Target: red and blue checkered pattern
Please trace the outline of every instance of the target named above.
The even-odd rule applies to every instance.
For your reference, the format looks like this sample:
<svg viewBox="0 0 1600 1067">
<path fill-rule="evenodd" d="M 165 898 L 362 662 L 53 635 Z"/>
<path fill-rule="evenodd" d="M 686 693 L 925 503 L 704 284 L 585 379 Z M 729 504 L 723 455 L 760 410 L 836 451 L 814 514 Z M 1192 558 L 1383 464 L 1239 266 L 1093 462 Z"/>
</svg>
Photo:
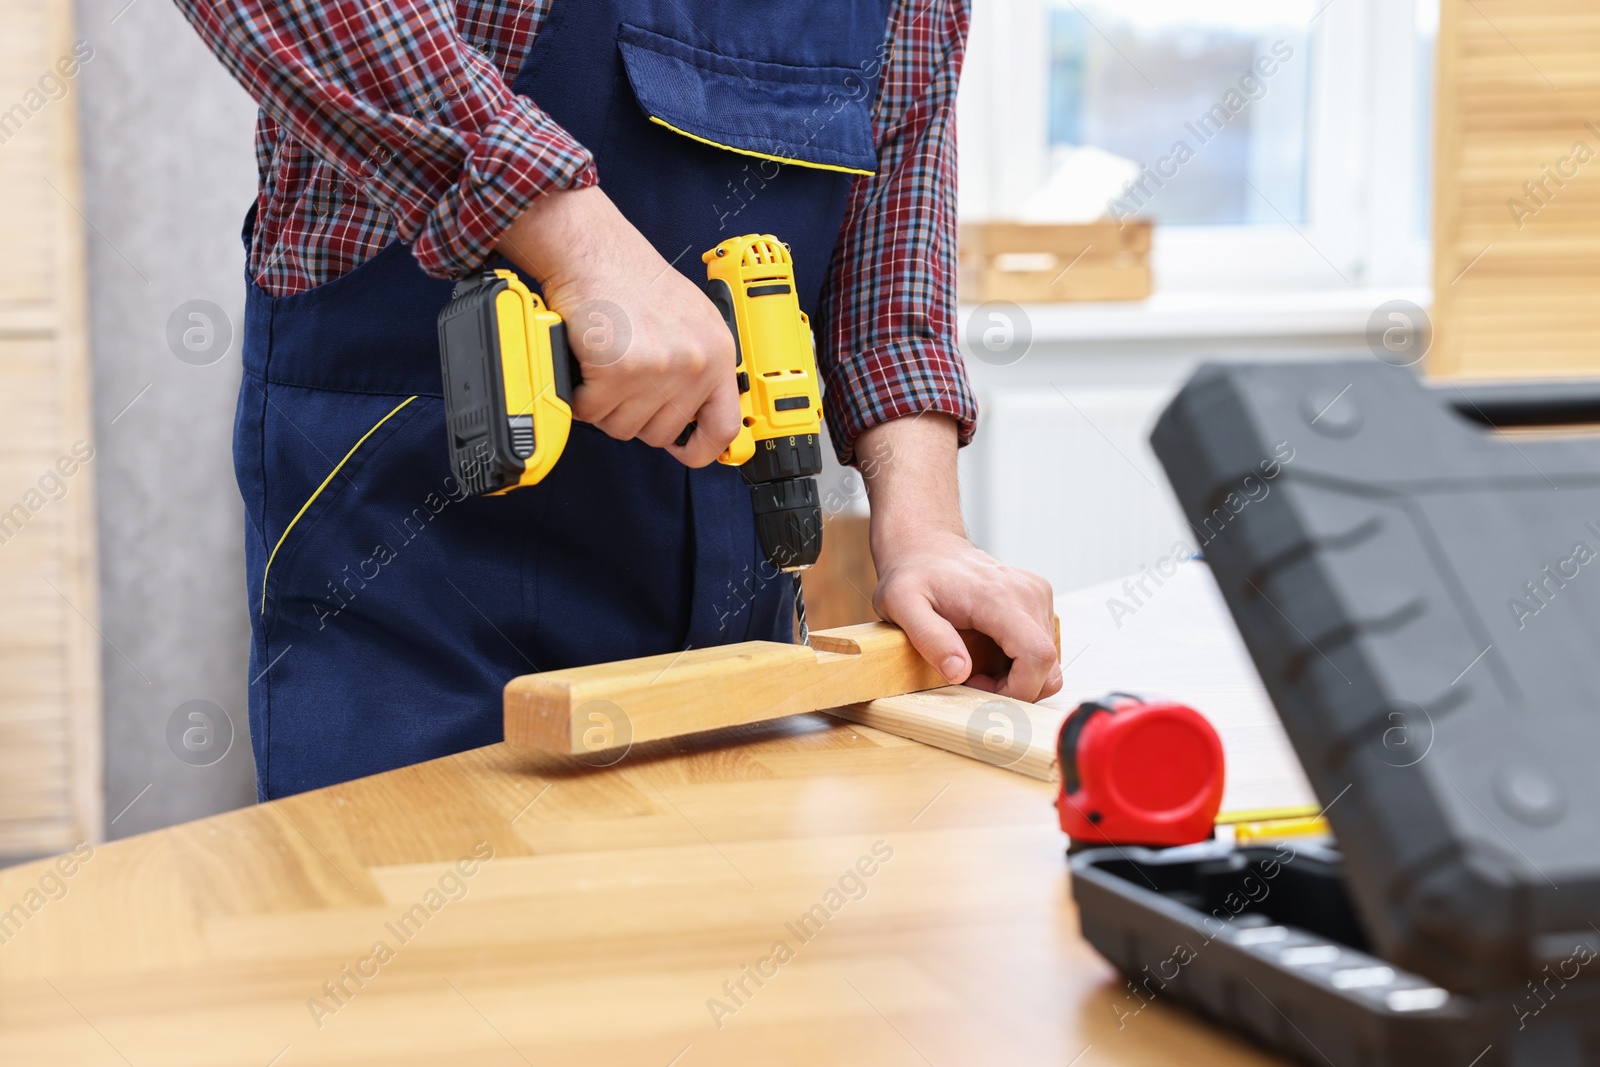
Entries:
<svg viewBox="0 0 1600 1067">
<path fill-rule="evenodd" d="M 437 277 L 455 277 L 489 259 L 500 235 L 529 203 L 544 192 L 593 185 L 597 179 L 590 153 L 530 101 L 508 88 L 554 0 L 176 0 L 190 22 L 262 108 L 255 133 L 260 188 L 249 270 L 260 286 L 275 297 L 302 292 L 357 268 L 397 237 L 409 243 L 421 268 Z M 818 325 L 830 428 L 842 458 L 848 460 L 861 431 L 891 419 L 933 411 L 954 416 L 964 444 L 976 428 L 976 408 L 955 338 L 955 96 L 970 13 L 970 0 L 895 0 L 874 120 L 879 172 L 855 178 Z"/>
</svg>

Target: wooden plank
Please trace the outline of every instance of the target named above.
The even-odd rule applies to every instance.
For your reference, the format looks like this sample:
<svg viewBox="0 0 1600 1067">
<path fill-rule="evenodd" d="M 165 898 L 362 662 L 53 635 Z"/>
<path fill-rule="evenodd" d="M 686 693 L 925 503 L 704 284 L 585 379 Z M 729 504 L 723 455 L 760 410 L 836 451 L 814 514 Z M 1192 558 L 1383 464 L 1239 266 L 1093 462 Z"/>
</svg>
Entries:
<svg viewBox="0 0 1600 1067">
<path fill-rule="evenodd" d="M 1067 712 L 1057 706 L 1033 705 L 962 686 L 946 687 L 830 709 L 835 716 L 1044 781 L 1059 780 L 1056 740 Z"/>
<path fill-rule="evenodd" d="M 516 747 L 571 754 L 595 753 L 653 740 L 757 722 L 946 685 L 945 679 L 919 656 L 899 628 L 880 621 L 813 633 L 811 646 L 756 641 L 517 677 L 505 688 L 505 730 L 507 742 Z"/>
<path fill-rule="evenodd" d="M 55 320 L 51 309 L 37 306 L 28 306 L 20 303 L 14 306 L 0 308 L 0 340 L 47 340 L 55 336 Z"/>
<path fill-rule="evenodd" d="M 946 679 L 919 655 L 901 629 L 888 623 L 874 622 L 812 632 L 810 646 L 756 641 L 521 676 L 507 684 L 504 695 L 506 741 L 514 747 L 573 755 L 591 755 L 629 747 L 634 743 L 664 739 L 945 687 Z M 979 633 L 962 631 L 977 674 L 994 675 L 1004 672 L 1008 661 L 993 642 Z M 1059 620 L 1055 640 L 1059 656 Z"/>
</svg>

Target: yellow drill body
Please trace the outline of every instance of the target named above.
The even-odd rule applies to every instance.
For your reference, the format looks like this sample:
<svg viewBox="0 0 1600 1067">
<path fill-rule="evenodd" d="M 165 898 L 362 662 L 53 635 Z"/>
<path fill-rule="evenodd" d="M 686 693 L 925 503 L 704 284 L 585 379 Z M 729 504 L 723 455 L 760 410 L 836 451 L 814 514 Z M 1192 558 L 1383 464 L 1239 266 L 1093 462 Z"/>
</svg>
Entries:
<svg viewBox="0 0 1600 1067">
<path fill-rule="evenodd" d="M 821 435 L 822 411 L 819 379 L 808 317 L 800 310 L 789 249 L 771 235 L 748 235 L 727 240 L 704 254 L 711 298 L 729 323 L 738 343 L 743 426 L 719 462 L 740 467 L 760 450 L 772 451 L 783 438 Z"/>
<path fill-rule="evenodd" d="M 800 309 L 789 248 L 770 234 L 730 238 L 705 253 L 707 293 L 735 338 L 741 426 L 719 461 L 739 468 L 751 492 L 758 538 L 769 560 L 781 571 L 797 571 L 813 565 L 821 546 L 821 519 L 814 476 L 821 468 L 822 403 L 818 370 L 808 317 Z M 571 354 L 562 317 L 509 270 L 491 270 L 463 279 L 439 318 L 442 371 L 454 473 L 471 493 L 497 495 L 542 481 L 556 465 L 570 437 L 574 389 L 581 380 L 581 368 Z M 685 443 L 695 428 L 691 421 L 679 443 Z"/>
</svg>

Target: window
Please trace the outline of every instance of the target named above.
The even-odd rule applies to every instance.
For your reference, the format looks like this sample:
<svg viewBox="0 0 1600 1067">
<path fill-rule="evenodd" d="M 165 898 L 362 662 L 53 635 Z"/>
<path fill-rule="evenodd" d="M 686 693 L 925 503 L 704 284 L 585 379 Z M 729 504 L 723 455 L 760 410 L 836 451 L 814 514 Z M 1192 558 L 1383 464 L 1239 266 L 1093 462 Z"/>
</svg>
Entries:
<svg viewBox="0 0 1600 1067">
<path fill-rule="evenodd" d="M 969 217 L 1072 221 L 1136 216 L 1155 219 L 1157 292 L 1271 289 L 1301 291 L 1420 285 L 1427 281 L 1432 53 L 1439 0 L 1031 0 L 975 0 L 972 40 L 961 93 L 962 213 Z"/>
<path fill-rule="evenodd" d="M 1167 0 L 1131 4 L 1092 0 L 1055 0 L 1048 9 L 1050 48 L 1048 120 L 1051 171 L 1070 165 L 1071 156 L 1083 145 L 1149 164 L 1156 176 L 1128 195 L 1126 208 L 1170 224 L 1236 225 L 1279 221 L 1275 209 L 1294 222 L 1304 222 L 1310 18 L 1314 13 L 1309 4 L 1292 0 L 1241 0 L 1203 5 Z"/>
</svg>

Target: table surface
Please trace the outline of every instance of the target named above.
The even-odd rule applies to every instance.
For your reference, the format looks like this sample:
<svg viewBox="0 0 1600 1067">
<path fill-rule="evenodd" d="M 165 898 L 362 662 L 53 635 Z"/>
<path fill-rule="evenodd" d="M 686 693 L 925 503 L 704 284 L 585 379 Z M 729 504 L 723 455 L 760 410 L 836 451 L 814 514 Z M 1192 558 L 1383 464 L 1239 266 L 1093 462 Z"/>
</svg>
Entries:
<svg viewBox="0 0 1600 1067">
<path fill-rule="evenodd" d="M 1283 1063 L 1189 1014 L 1159 1002 L 1129 1017 L 1118 976 L 1080 937 L 1049 784 L 876 731 L 817 714 L 635 749 L 611 768 L 496 746 L 101 846 L 66 868 L 45 860 L 0 872 L 0 966 L 0 1063 L 205 1065 L 424 1064 L 935 1064 L 1209 1065 Z"/>
</svg>

